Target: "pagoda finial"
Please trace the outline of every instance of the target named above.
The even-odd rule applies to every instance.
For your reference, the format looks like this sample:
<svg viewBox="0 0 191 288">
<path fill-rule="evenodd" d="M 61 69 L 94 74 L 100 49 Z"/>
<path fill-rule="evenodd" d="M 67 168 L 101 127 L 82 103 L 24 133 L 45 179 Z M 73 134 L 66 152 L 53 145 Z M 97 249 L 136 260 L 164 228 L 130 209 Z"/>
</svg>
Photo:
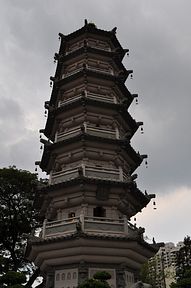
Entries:
<svg viewBox="0 0 191 288">
<path fill-rule="evenodd" d="M 59 37 L 59 39 L 62 39 L 66 36 L 64 34 L 60 33 L 58 33 Z"/>
</svg>

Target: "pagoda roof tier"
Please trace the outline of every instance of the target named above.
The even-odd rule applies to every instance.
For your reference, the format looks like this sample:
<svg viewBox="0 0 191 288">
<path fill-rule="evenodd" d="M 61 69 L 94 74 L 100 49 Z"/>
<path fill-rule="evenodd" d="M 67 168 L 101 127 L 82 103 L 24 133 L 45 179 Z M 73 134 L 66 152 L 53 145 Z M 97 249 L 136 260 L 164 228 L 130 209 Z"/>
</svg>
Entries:
<svg viewBox="0 0 191 288">
<path fill-rule="evenodd" d="M 82 131 L 81 133 L 75 136 L 71 136 L 70 138 L 54 143 L 47 142 L 44 147 L 42 158 L 40 164 L 41 169 L 49 173 L 52 168 L 52 161 L 56 155 L 63 153 L 72 152 L 72 149 L 83 148 L 85 142 L 87 147 L 93 147 L 112 151 L 116 151 L 121 154 L 122 154 L 124 158 L 127 162 L 131 169 L 130 174 L 143 162 L 143 157 L 132 148 L 130 144 L 127 140 L 118 140 L 106 138 L 101 137 L 88 134 Z"/>
<path fill-rule="evenodd" d="M 86 107 L 88 112 L 92 112 L 96 113 L 98 111 L 104 115 L 110 115 L 113 119 L 113 120 L 117 119 L 121 123 L 123 127 L 129 131 L 129 138 L 131 138 L 138 128 L 139 124 L 131 116 L 127 110 L 129 104 L 125 102 L 121 104 L 110 103 L 92 99 L 88 98 L 82 94 L 77 97 L 72 102 L 68 102 L 60 107 L 53 109 L 49 112 L 44 132 L 45 136 L 53 141 L 54 141 L 55 133 L 58 122 L 62 120 L 72 116 L 72 115 L 76 115 L 83 112 Z M 64 115 L 64 119 L 63 116 L 61 116 Z"/>
<path fill-rule="evenodd" d="M 55 74 L 55 78 L 60 78 L 60 76 L 62 72 L 62 67 L 68 65 L 68 64 L 76 62 L 76 63 L 82 59 L 87 60 L 89 57 L 91 60 L 95 58 L 97 60 L 103 60 L 107 61 L 107 62 L 115 65 L 115 69 L 122 74 L 125 75 L 127 74 L 127 70 L 124 66 L 123 64 L 117 56 L 117 53 L 112 51 L 113 52 L 101 50 L 87 46 L 84 46 L 68 54 L 57 54 L 56 58 L 58 59 L 58 63 Z"/>
<path fill-rule="evenodd" d="M 124 78 L 119 75 L 118 76 L 107 73 L 102 72 L 93 70 L 86 67 L 83 67 L 67 77 L 66 77 L 62 79 L 57 79 L 55 78 L 53 87 L 50 100 L 50 106 L 54 106 L 57 100 L 59 89 L 69 89 L 76 86 L 79 83 L 87 83 L 85 82 L 93 83 L 99 85 L 109 85 L 107 86 L 112 87 L 115 85 L 122 95 L 128 100 L 129 104 L 130 105 L 134 98 L 127 88 L 124 83 Z M 132 73 L 132 71 L 127 72 L 128 74 Z"/>
<path fill-rule="evenodd" d="M 106 200 L 108 206 L 116 205 L 122 213 L 126 215 L 130 218 L 142 210 L 150 201 L 155 195 L 151 194 L 145 194 L 138 189 L 134 181 L 126 182 L 110 180 L 106 180 L 94 178 L 90 178 L 81 175 L 75 178 L 55 184 L 43 187 L 37 191 L 36 198 L 34 204 L 37 209 L 40 210 L 40 217 L 44 218 L 48 207 L 52 200 L 56 199 L 56 197 L 70 197 L 72 191 L 73 194 L 78 194 L 79 196 L 75 198 L 75 204 L 70 201 L 65 204 L 67 207 L 71 206 L 77 206 L 83 204 L 85 200 L 85 203 L 91 205 L 96 205 L 96 200 L 104 204 Z M 97 200 L 95 199 L 86 197 L 86 192 L 90 193 L 90 191 L 96 192 L 98 188 L 102 187 L 103 191 L 107 191 L 107 195 L 99 196 Z M 126 209 L 122 205 L 126 203 Z M 131 209 L 129 209 L 129 205 L 131 205 Z M 56 210 L 60 208 L 57 206 Z M 108 199 L 110 199 L 110 194 L 112 200 Z M 61 203 L 60 199 L 58 203 Z M 53 207 L 52 203 L 50 207 Z M 126 202 L 128 201 L 128 205 Z"/>
<path fill-rule="evenodd" d="M 67 35 L 63 35 L 62 33 L 58 33 L 61 38 L 60 52 L 65 51 L 66 45 L 69 42 L 76 41 L 79 39 L 89 39 L 87 38 L 93 36 L 97 39 L 107 39 L 111 44 L 113 49 L 115 49 L 118 53 L 121 61 L 128 50 L 129 49 L 123 49 L 116 36 L 114 30 L 108 31 L 100 29 L 98 29 L 95 25 L 91 23 L 87 23 L 81 28 Z"/>
<path fill-rule="evenodd" d="M 92 232 L 75 232 L 68 235 L 62 235 L 55 237 L 50 237 L 45 239 L 38 237 L 32 237 L 29 239 L 25 254 L 26 258 L 35 263 L 42 271 L 46 271 L 50 267 L 54 266 L 78 263 L 82 261 L 86 263 L 91 263 L 91 265 L 95 263 L 99 264 L 112 263 L 115 265 L 119 265 L 122 263 L 126 264 L 129 268 L 139 270 L 146 260 L 155 255 L 159 248 L 158 244 L 149 244 L 144 240 L 139 227 L 134 235 L 121 236 L 119 235 L 109 235 L 106 233 L 101 234 Z"/>
</svg>

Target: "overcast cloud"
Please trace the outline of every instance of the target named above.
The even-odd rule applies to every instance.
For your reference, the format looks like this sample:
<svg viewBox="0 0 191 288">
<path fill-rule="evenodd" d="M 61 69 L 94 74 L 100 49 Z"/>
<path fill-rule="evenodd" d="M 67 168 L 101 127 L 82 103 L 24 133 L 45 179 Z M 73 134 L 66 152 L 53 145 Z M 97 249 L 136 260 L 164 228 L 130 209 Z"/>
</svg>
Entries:
<svg viewBox="0 0 191 288">
<path fill-rule="evenodd" d="M 191 100 L 190 96 L 191 76 L 191 19 L 190 15 L 191 7 L 191 0 L 107 0 L 98 1 L 88 0 L 39 0 L 1 0 L 0 21 L 0 33 L 1 37 L 0 54 L 0 139 L 1 147 L 0 151 L 1 167 L 15 164 L 17 167 L 34 171 L 34 162 L 41 159 L 38 129 L 45 127 L 45 123 L 43 103 L 50 98 L 49 76 L 54 75 L 55 67 L 53 57 L 59 46 L 58 33 L 68 34 L 83 26 L 85 18 L 95 23 L 98 28 L 110 30 L 117 25 L 117 36 L 123 47 L 130 49 L 130 56 L 124 59 L 125 68 L 134 70 L 134 80 L 127 80 L 126 84 L 132 93 L 139 93 L 139 105 L 132 104 L 130 110 L 132 116 L 138 121 L 144 121 L 144 135 L 138 132 L 132 140 L 133 147 L 142 154 L 149 154 L 148 169 L 143 165 L 138 170 L 138 185 L 144 192 L 145 188 L 150 193 L 156 193 L 158 197 L 158 207 L 154 212 L 151 205 L 138 216 L 137 225 L 145 225 L 146 233 L 150 238 L 155 237 L 156 241 L 175 241 L 181 240 L 187 235 L 191 235 L 191 229 L 189 222 L 191 215 L 190 205 L 191 201 L 190 153 L 191 142 L 190 115 Z"/>
</svg>

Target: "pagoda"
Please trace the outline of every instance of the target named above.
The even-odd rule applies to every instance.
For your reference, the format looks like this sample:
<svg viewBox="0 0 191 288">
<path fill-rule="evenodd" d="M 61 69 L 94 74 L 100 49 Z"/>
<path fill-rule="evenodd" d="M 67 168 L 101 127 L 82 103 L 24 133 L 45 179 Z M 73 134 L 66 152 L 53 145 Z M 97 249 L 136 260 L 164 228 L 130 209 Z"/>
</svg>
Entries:
<svg viewBox="0 0 191 288">
<path fill-rule="evenodd" d="M 132 74 L 133 70 L 127 70 L 122 63 L 123 58 L 129 49 L 123 49 L 116 37 L 116 28 L 110 31 L 105 31 L 97 28 L 94 23 L 89 23 L 85 19 L 85 25 L 80 29 L 68 35 L 59 34 L 61 42 L 59 51 L 54 57 L 57 64 L 55 75 L 51 77 L 52 91 L 50 101 L 45 102 L 45 107 L 48 112 L 45 128 L 41 131 L 47 138 L 41 140 L 44 146 L 42 158 L 39 164 L 42 170 L 49 174 L 49 184 L 39 190 L 36 204 L 39 209 L 40 217 L 44 219 L 42 230 L 39 236 L 30 238 L 26 252 L 27 258 L 34 262 L 40 269 L 42 274 L 46 278 L 46 288 L 75 288 L 86 279 L 92 277 L 98 271 L 107 271 L 112 276 L 108 283 L 114 288 L 122 288 L 129 287 L 138 280 L 141 265 L 156 253 L 157 249 L 154 245 L 149 244 L 143 239 L 144 228 L 138 228 L 129 222 L 130 218 L 143 210 L 154 196 L 143 193 L 138 189 L 135 180 L 138 175 L 133 173 L 147 156 L 137 153 L 131 146 L 130 142 L 133 135 L 143 123 L 135 121 L 128 112 L 128 108 L 137 95 L 131 94 L 125 85 L 125 81 Z"/>
</svg>

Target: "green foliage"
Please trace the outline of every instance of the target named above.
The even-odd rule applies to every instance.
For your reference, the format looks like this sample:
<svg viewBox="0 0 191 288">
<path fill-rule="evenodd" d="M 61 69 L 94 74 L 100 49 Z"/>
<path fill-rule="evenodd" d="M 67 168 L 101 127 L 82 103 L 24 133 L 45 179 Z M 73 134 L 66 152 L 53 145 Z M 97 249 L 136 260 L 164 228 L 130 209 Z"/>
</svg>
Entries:
<svg viewBox="0 0 191 288">
<path fill-rule="evenodd" d="M 26 275 L 23 273 L 22 272 L 8 271 L 6 274 L 2 275 L 0 279 L 0 283 L 4 283 L 8 285 L 9 286 L 15 285 L 19 284 L 19 285 L 26 282 Z"/>
<path fill-rule="evenodd" d="M 25 270 L 28 264 L 24 258 L 24 250 L 28 235 L 32 231 L 37 227 L 37 213 L 33 206 L 33 202 L 38 183 L 37 175 L 24 170 L 19 170 L 14 166 L 12 167 L 0 169 L 0 276 L 1 287 L 8 287 L 17 288 L 21 287 L 23 274 L 18 271 Z M 15 286 L 20 285 L 19 287 Z"/>
<path fill-rule="evenodd" d="M 107 280 L 111 279 L 111 275 L 108 272 L 104 271 L 100 271 L 96 273 L 95 273 L 93 277 L 93 279 L 89 279 L 85 281 L 77 287 L 80 288 L 110 288 L 110 286 L 107 281 Z"/>
<path fill-rule="evenodd" d="M 171 284 L 171 288 L 190 288 L 191 286 L 191 240 L 189 236 L 186 236 L 184 240 L 184 245 L 179 251 L 177 257 L 177 283 L 173 283 Z"/>
<path fill-rule="evenodd" d="M 151 285 L 152 285 L 153 288 L 157 287 L 157 280 L 156 282 L 158 275 L 156 269 L 156 261 L 154 257 L 152 260 L 148 261 L 142 265 L 140 275 L 141 280 L 143 283 L 147 283 Z"/>
<path fill-rule="evenodd" d="M 102 281 L 94 279 L 89 279 L 87 280 L 78 286 L 78 288 L 110 288 L 109 284 L 105 281 Z"/>
<path fill-rule="evenodd" d="M 95 273 L 93 277 L 93 278 L 98 280 L 102 281 L 106 280 L 104 281 L 111 279 L 111 276 L 108 272 L 104 271 L 100 271 L 96 273 Z"/>
</svg>

